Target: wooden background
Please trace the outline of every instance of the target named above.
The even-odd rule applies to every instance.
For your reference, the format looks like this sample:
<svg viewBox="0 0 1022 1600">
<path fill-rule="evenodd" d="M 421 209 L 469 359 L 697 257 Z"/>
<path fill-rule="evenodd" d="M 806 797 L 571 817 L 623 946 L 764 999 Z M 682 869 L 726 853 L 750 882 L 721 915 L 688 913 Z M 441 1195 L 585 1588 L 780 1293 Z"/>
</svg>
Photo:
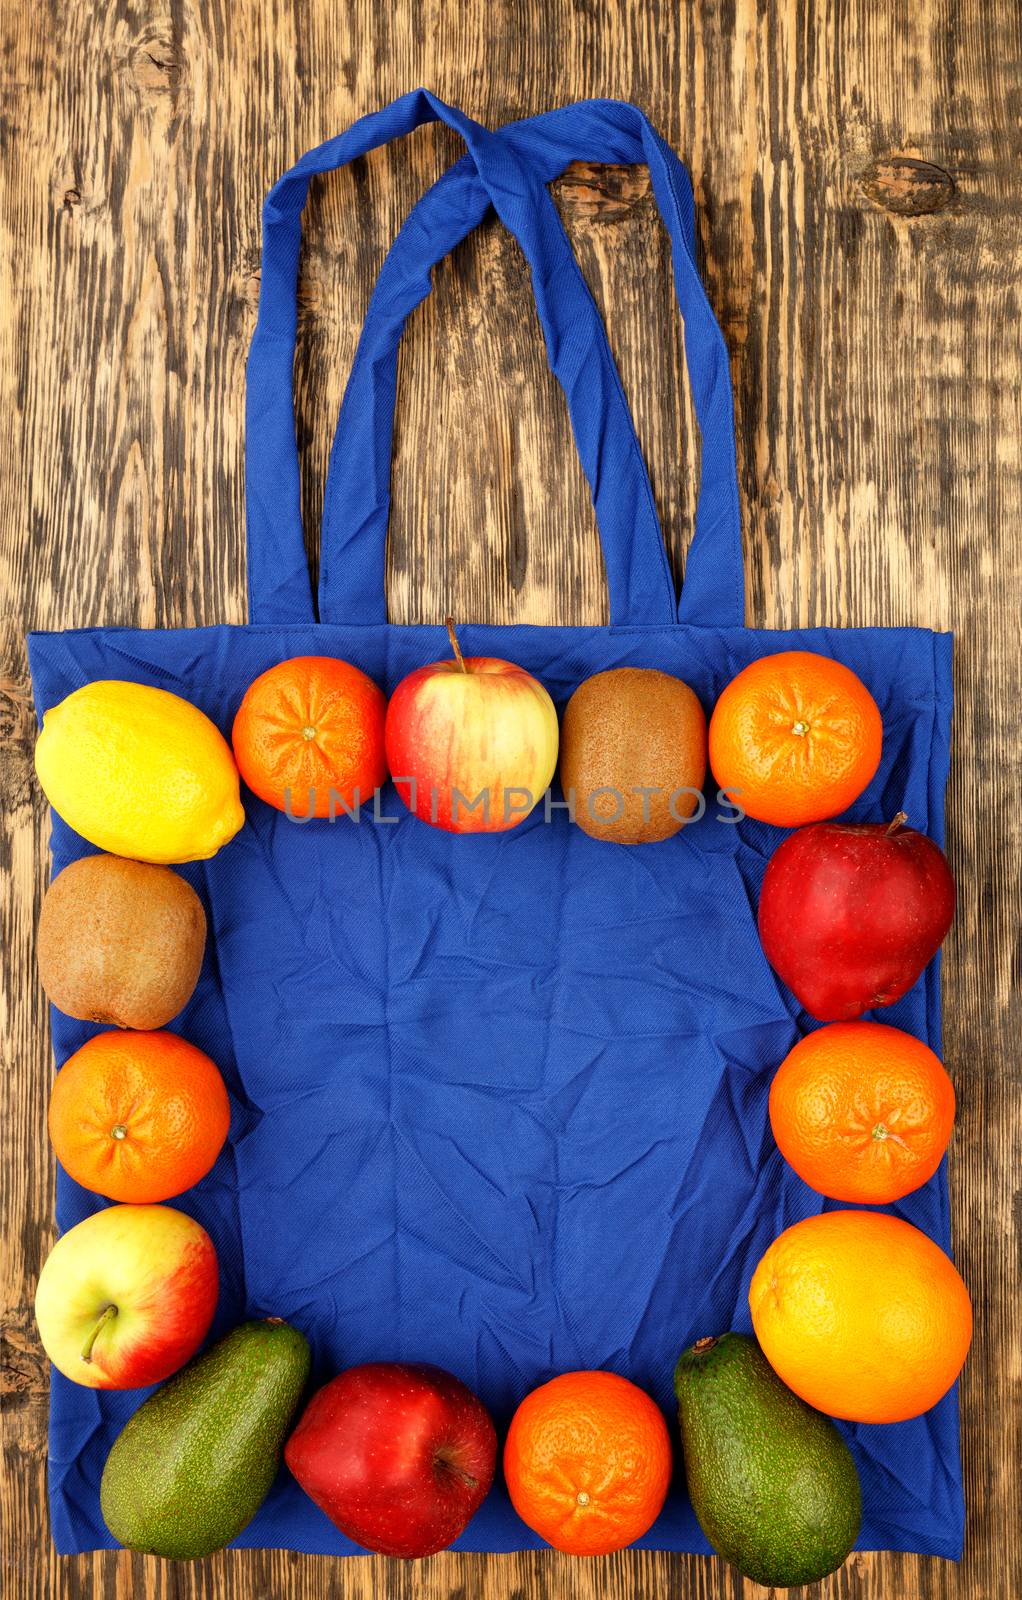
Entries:
<svg viewBox="0 0 1022 1600">
<path fill-rule="evenodd" d="M 987 1600 L 1016 1593 L 1020 1572 L 1020 1272 L 1022 1116 L 1019 1001 L 1010 988 L 1019 927 L 1022 494 L 1020 388 L 1022 17 L 1016 0 L 720 0 L 23 0 L 9 0 L 2 27 L 3 429 L 0 518 L 3 571 L 2 753 L 5 995 L 3 1593 L 15 1600 L 76 1596 L 448 1600 L 665 1600 L 753 1594 L 717 1561 L 638 1554 L 587 1563 L 550 1554 L 398 1563 L 237 1554 L 179 1568 L 125 1554 L 58 1560 L 50 1552 L 44 1494 L 47 1373 L 29 1313 L 37 1271 L 52 1239 L 53 1172 L 43 1122 L 51 1067 L 46 1013 L 32 970 L 33 929 L 46 877 L 47 810 L 31 776 L 33 722 L 23 631 L 99 622 L 158 626 L 244 620 L 242 372 L 258 288 L 259 206 L 265 188 L 303 149 L 420 82 L 492 124 L 594 93 L 638 101 L 694 172 L 706 282 L 732 353 L 751 621 L 759 625 L 912 623 L 956 630 L 957 719 L 948 827 L 962 903 L 946 952 L 946 1054 L 961 1100 L 951 1168 L 958 1255 L 978 1308 L 977 1336 L 962 1390 L 969 1535 L 962 1567 L 908 1557 L 857 1556 L 821 1592 L 873 1600 Z M 594 623 L 607 614 L 599 546 L 559 393 L 546 369 L 522 257 L 493 223 L 443 266 L 403 345 L 389 580 L 391 618 Z M 679 573 L 691 524 L 695 457 L 665 245 L 642 170 L 573 169 L 555 192 L 608 323 Z M 430 128 L 315 187 L 308 217 L 298 378 L 307 521 L 314 541 L 328 439 L 370 284 L 399 221 L 426 184 L 460 152 L 454 136 Z"/>
</svg>

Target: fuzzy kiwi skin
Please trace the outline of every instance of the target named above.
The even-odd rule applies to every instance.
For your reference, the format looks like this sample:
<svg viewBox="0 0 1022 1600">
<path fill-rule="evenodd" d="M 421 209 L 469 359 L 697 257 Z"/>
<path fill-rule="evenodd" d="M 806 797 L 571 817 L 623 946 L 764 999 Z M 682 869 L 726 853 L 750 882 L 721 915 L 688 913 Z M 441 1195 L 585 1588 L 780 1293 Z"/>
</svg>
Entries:
<svg viewBox="0 0 1022 1600">
<path fill-rule="evenodd" d="M 40 980 L 50 1002 L 70 1017 L 137 1030 L 157 1030 L 180 1013 L 194 990 L 202 964 L 206 938 L 206 917 L 201 903 L 193 888 L 171 868 L 103 854 L 89 856 L 70 864 L 52 882 L 43 902 L 37 933 L 37 961 Z"/>
<path fill-rule="evenodd" d="M 655 669 L 619 668 L 593 675 L 578 687 L 566 706 L 561 729 L 559 777 L 565 796 L 575 794 L 574 822 L 592 838 L 622 844 L 659 842 L 675 835 L 694 811 L 706 777 L 707 738 L 705 713 L 692 689 L 680 679 Z M 598 790 L 616 790 L 621 802 L 612 795 L 596 795 Z M 643 797 L 639 789 L 657 791 Z"/>
</svg>

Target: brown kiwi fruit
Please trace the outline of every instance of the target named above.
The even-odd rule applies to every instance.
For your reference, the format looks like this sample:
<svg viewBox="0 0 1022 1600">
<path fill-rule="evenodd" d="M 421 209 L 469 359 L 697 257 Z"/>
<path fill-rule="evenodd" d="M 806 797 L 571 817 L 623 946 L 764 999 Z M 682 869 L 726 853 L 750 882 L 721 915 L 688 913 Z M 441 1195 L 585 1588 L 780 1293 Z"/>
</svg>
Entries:
<svg viewBox="0 0 1022 1600">
<path fill-rule="evenodd" d="M 68 1016 L 138 1030 L 160 1029 L 184 1008 L 198 981 L 206 940 L 206 918 L 201 902 L 189 883 L 169 868 L 100 853 L 69 864 L 52 882 L 42 904 L 37 935 L 37 958 L 40 981 L 50 1001 Z"/>
<path fill-rule="evenodd" d="M 707 738 L 705 714 L 694 692 L 684 681 L 656 669 L 620 668 L 596 674 L 583 682 L 569 700 L 561 725 L 559 774 L 566 799 L 574 791 L 576 824 L 595 839 L 628 844 L 662 841 L 677 833 L 694 811 L 706 776 Z M 656 790 L 644 796 L 638 789 Z"/>
</svg>

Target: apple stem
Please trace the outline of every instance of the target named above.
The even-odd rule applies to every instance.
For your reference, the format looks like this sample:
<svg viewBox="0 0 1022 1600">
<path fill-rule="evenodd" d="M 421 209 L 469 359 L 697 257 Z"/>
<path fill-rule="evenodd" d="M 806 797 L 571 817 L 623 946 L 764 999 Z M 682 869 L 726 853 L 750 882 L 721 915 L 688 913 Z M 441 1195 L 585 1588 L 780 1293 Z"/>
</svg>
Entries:
<svg viewBox="0 0 1022 1600">
<path fill-rule="evenodd" d="M 908 820 L 906 811 L 899 811 L 888 826 L 885 832 L 885 837 L 892 837 Z"/>
<path fill-rule="evenodd" d="M 461 671 L 467 674 L 467 669 L 461 649 L 456 635 L 453 618 L 447 617 L 445 620 L 448 633 L 453 651 Z"/>
<path fill-rule="evenodd" d="M 82 1349 L 80 1358 L 83 1362 L 91 1363 L 93 1349 L 98 1336 L 105 1325 L 117 1315 L 118 1309 L 116 1305 L 110 1303 L 105 1308 L 89 1335 Z"/>
<path fill-rule="evenodd" d="M 461 1480 L 465 1485 L 471 1489 L 476 1487 L 478 1483 L 478 1479 L 451 1462 L 447 1462 L 446 1465 L 448 1470 Z"/>
<path fill-rule="evenodd" d="M 453 1459 L 447 1448 L 441 1448 L 437 1453 L 435 1460 L 436 1467 L 458 1478 L 469 1488 L 476 1488 L 479 1479 L 468 1472 Z"/>
</svg>

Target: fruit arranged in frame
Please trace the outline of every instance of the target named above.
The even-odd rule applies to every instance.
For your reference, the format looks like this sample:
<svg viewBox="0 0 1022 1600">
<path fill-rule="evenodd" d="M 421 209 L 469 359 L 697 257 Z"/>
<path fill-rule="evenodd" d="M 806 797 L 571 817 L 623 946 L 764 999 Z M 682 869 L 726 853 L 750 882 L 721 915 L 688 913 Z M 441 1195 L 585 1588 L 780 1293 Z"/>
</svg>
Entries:
<svg viewBox="0 0 1022 1600">
<path fill-rule="evenodd" d="M 36 773 L 47 798 L 60 817 L 88 842 L 107 852 L 147 862 L 168 864 L 210 858 L 238 832 L 246 819 L 239 798 L 238 773 L 229 747 L 214 724 L 196 706 L 174 694 L 147 685 L 118 680 L 99 680 L 81 687 L 45 713 L 35 752 Z"/>
<path fill-rule="evenodd" d="M 121 1202 L 151 1203 L 179 1195 L 202 1179 L 214 1164 L 227 1137 L 231 1109 L 223 1079 L 211 1059 L 188 1041 L 166 1032 L 99 1033 L 68 1059 L 55 1079 L 48 1112 L 49 1133 L 58 1160 L 73 1179 L 87 1189 Z"/>
<path fill-rule="evenodd" d="M 755 660 L 730 682 L 716 703 L 709 726 L 709 760 L 719 787 L 735 798 L 748 817 L 789 828 L 837 815 L 849 807 L 867 787 L 880 765 L 883 726 L 877 705 L 861 680 L 848 668 L 830 658 L 806 651 L 786 651 Z"/>
<path fill-rule="evenodd" d="M 424 666 L 403 679 L 391 696 L 386 719 L 386 748 L 389 767 L 402 800 L 418 818 L 454 833 L 499 832 L 517 826 L 546 792 L 557 764 L 558 724 L 554 705 L 545 687 L 520 666 L 492 657 L 463 658 L 451 621 L 447 621 L 454 657 Z"/>
<path fill-rule="evenodd" d="M 971 1342 L 972 1312 L 968 1291 L 951 1261 L 931 1239 L 908 1223 L 886 1213 L 840 1210 L 807 1218 L 783 1232 L 764 1254 L 752 1278 L 749 1299 L 755 1332 L 765 1355 L 782 1380 L 810 1405 L 842 1419 L 864 1422 L 896 1422 L 918 1416 L 937 1403 L 956 1381 Z"/>
<path fill-rule="evenodd" d="M 564 712 L 560 742 L 560 783 L 566 797 L 574 796 L 574 821 L 592 838 L 631 845 L 664 840 L 676 834 L 695 810 L 706 776 L 706 719 L 696 695 L 682 680 L 654 669 L 620 668 L 595 674 L 577 687 Z"/>
<path fill-rule="evenodd" d="M 244 1323 L 192 1362 L 143 1403 L 126 1424 L 111 1449 L 101 1478 L 101 1512 L 112 1535 L 128 1548 L 169 1558 L 196 1559 L 217 1552 L 238 1535 L 257 1512 L 276 1477 L 284 1440 L 308 1376 L 311 1352 L 303 1335 L 278 1318 Z"/>
<path fill-rule="evenodd" d="M 206 919 L 199 897 L 188 883 L 169 868 L 107 855 L 93 855 L 71 863 L 52 881 L 43 902 L 38 924 L 37 957 L 40 981 L 52 1005 L 73 1018 L 144 1030 L 159 1028 L 179 1014 L 191 996 L 199 976 L 206 940 Z"/>
<path fill-rule="evenodd" d="M 672 1451 L 666 1424 L 654 1400 L 630 1381 L 605 1371 L 580 1371 L 561 1375 L 531 1392 L 515 1411 L 505 1444 L 504 1470 L 511 1501 L 522 1520 L 556 1550 L 577 1555 L 603 1555 L 625 1548 L 647 1532 L 663 1508 L 672 1470 Z"/>
<path fill-rule="evenodd" d="M 302 656 L 283 661 L 256 678 L 246 691 L 234 721 L 232 739 L 237 764 L 247 786 L 266 803 L 297 818 L 336 816 L 370 803 L 387 776 L 384 742 L 385 697 L 379 687 L 360 669 L 342 660 L 323 656 Z"/>
<path fill-rule="evenodd" d="M 773 1079 L 769 1101 L 770 1122 L 780 1151 L 798 1175 L 816 1191 L 840 1201 L 885 1205 L 922 1186 L 937 1170 L 951 1135 L 955 1112 L 955 1090 L 939 1058 L 926 1044 L 899 1029 L 867 1021 L 830 1024 L 806 1036 L 790 1051 Z"/>
<path fill-rule="evenodd" d="M 702 1530 L 717 1553 L 754 1581 L 774 1588 L 813 1583 L 840 1568 L 854 1546 L 861 1524 L 861 1488 L 851 1453 L 832 1421 L 800 1400 L 775 1374 L 753 1338 L 733 1332 L 697 1340 L 679 1359 L 674 1377 L 688 1494 Z"/>
<path fill-rule="evenodd" d="M 433 1366 L 379 1362 L 353 1367 L 334 1378 L 312 1397 L 285 1448 L 286 1464 L 307 1494 L 346 1536 L 370 1551 L 405 1558 L 426 1556 L 448 1547 L 462 1532 L 488 1492 L 495 1470 L 496 1433 L 490 1416 L 475 1395 L 453 1375 Z"/>
<path fill-rule="evenodd" d="M 131 1389 L 162 1381 L 180 1368 L 198 1349 L 212 1322 L 218 1295 L 218 1264 L 212 1241 L 199 1224 L 179 1211 L 160 1205 L 120 1205 L 97 1212 L 61 1236 L 44 1264 L 37 1287 L 35 1311 L 41 1342 L 54 1367 L 76 1383 L 96 1389 Z"/>
<path fill-rule="evenodd" d="M 892 1004 L 912 986 L 939 948 L 950 927 L 955 908 L 955 881 L 943 853 L 934 841 L 906 825 L 904 812 L 888 824 L 821 824 L 798 831 L 779 844 L 765 870 L 759 906 L 759 931 L 766 959 L 810 1014 L 821 1021 L 853 1020 L 868 1009 Z"/>
</svg>

